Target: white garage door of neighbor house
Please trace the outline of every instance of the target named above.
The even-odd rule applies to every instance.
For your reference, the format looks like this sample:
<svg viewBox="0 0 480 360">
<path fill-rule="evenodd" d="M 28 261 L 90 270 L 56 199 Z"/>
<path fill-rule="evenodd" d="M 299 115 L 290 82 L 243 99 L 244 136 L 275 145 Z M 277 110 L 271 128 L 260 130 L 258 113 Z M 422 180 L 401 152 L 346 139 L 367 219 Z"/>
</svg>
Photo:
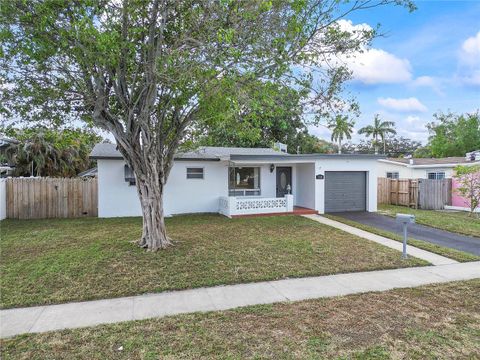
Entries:
<svg viewBox="0 0 480 360">
<path fill-rule="evenodd" d="M 366 211 L 366 172 L 333 172 L 325 172 L 325 212 Z"/>
</svg>

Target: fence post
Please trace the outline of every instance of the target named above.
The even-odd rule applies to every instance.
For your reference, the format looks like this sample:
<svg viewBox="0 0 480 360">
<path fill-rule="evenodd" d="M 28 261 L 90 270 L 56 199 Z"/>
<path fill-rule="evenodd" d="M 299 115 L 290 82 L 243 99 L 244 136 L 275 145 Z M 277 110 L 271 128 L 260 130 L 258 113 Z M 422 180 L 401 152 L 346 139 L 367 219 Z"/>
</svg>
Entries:
<svg viewBox="0 0 480 360">
<path fill-rule="evenodd" d="M 293 195 L 289 194 L 287 194 L 285 195 L 286 203 L 286 212 L 292 212 L 293 210 Z"/>
</svg>

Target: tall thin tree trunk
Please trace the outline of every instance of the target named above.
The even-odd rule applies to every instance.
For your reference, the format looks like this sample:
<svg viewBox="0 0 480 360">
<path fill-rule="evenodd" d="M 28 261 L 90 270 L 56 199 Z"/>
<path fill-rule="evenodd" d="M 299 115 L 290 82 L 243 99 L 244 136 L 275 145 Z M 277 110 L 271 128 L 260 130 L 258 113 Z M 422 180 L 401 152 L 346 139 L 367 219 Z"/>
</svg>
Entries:
<svg viewBox="0 0 480 360">
<path fill-rule="evenodd" d="M 342 143 L 340 138 L 339 141 L 339 146 L 338 153 L 341 154 L 342 152 Z"/>
<path fill-rule="evenodd" d="M 137 188 L 142 207 L 143 217 L 143 226 L 142 237 L 139 242 L 139 246 L 143 247 L 150 251 L 155 251 L 166 248 L 173 243 L 167 235 L 164 219 L 163 198 L 163 192 L 164 186 L 160 183 L 158 175 L 153 173 L 153 176 L 137 176 Z"/>
</svg>

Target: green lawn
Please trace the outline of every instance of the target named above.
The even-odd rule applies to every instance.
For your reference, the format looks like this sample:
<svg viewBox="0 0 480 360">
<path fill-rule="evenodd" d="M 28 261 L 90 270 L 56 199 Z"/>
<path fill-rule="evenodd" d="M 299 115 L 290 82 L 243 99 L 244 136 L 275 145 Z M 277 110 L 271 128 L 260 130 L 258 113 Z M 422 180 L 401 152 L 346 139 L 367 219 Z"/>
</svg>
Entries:
<svg viewBox="0 0 480 360">
<path fill-rule="evenodd" d="M 248 307 L 228 311 L 192 314 L 79 329 L 21 336 L 0 342 L 3 359 L 226 359 L 464 359 L 480 359 L 480 303 L 477 298 L 480 291 L 480 280 L 447 284 L 307 301 Z"/>
<path fill-rule="evenodd" d="M 417 259 L 402 261 L 399 252 L 301 217 L 288 216 L 231 219 L 215 215 L 174 216 L 166 221 L 169 234 L 176 242 L 175 246 L 156 253 L 146 252 L 131 243 L 141 235 L 141 218 L 99 219 L 95 218 L 42 220 L 5 220 L 0 223 L 1 229 L 1 306 L 5 308 L 124 296 L 169 290 L 276 279 L 401 267 L 425 265 L 424 261 Z"/>
<path fill-rule="evenodd" d="M 409 237 L 407 243 L 418 248 L 432 252 L 455 260 L 461 262 L 476 261 L 480 260 L 480 256 L 454 249 L 427 242 L 428 241 L 419 240 Z M 356 222 L 342 217 L 329 214 L 322 215 L 323 216 L 366 231 L 388 238 L 401 242 L 403 242 L 403 236 L 395 233 Z"/>
<path fill-rule="evenodd" d="M 439 211 L 414 209 L 402 206 L 388 205 L 379 205 L 378 210 L 386 215 L 395 216 L 396 213 L 406 213 L 415 215 L 417 224 L 418 223 L 445 230 L 461 234 L 473 236 L 480 238 L 480 219 L 476 216 L 472 217 L 466 212 Z"/>
</svg>

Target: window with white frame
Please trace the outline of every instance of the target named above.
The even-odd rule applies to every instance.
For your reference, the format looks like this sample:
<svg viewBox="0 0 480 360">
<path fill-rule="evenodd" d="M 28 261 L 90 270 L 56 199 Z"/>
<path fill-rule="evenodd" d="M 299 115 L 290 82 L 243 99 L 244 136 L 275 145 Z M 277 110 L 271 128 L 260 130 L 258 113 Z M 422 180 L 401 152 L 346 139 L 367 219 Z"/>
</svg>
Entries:
<svg viewBox="0 0 480 360">
<path fill-rule="evenodd" d="M 187 167 L 186 171 L 186 175 L 187 179 L 204 179 L 204 168 L 200 167 Z"/>
<path fill-rule="evenodd" d="M 399 179 L 399 172 L 387 172 L 386 175 L 387 178 L 395 179 Z"/>
<path fill-rule="evenodd" d="M 428 172 L 428 179 L 440 180 L 445 178 L 445 172 L 441 171 L 435 171 L 433 172 Z"/>
<path fill-rule="evenodd" d="M 260 185 L 260 167 L 229 167 L 229 196 L 258 196 L 261 194 Z"/>
</svg>

